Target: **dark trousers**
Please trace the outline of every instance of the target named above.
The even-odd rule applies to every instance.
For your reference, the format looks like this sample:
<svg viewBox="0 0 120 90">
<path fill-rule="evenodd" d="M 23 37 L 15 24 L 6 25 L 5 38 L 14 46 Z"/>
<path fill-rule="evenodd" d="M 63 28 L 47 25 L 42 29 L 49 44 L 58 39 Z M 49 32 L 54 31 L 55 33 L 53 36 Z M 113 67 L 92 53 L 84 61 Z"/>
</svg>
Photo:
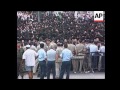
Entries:
<svg viewBox="0 0 120 90">
<path fill-rule="evenodd" d="M 39 62 L 40 68 L 40 79 L 44 79 L 46 71 L 46 61 L 44 60 Z"/>
<path fill-rule="evenodd" d="M 66 79 L 69 79 L 70 69 L 71 65 L 71 61 L 63 61 L 62 64 L 60 73 L 60 77 L 58 78 L 63 79 L 63 74 L 64 76 L 65 70 L 67 72 Z"/>
<path fill-rule="evenodd" d="M 102 56 L 101 65 L 101 67 L 104 71 L 105 69 L 105 56 Z"/>
<path fill-rule="evenodd" d="M 47 64 L 47 79 L 50 79 L 50 73 L 52 69 L 53 79 L 55 79 L 55 61 L 48 61 Z"/>
<path fill-rule="evenodd" d="M 17 62 L 17 78 L 19 75 L 19 70 L 20 64 L 21 63 Z"/>
<path fill-rule="evenodd" d="M 98 69 L 98 57 L 96 56 L 92 56 L 91 65 L 91 67 L 93 70 Z"/>
</svg>

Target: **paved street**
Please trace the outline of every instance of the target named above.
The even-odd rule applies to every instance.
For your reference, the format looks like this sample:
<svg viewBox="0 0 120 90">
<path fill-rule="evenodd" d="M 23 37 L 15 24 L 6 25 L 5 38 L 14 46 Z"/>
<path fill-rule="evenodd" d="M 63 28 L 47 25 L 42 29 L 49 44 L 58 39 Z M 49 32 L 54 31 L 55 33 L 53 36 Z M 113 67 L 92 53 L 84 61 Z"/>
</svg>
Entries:
<svg viewBox="0 0 120 90">
<path fill-rule="evenodd" d="M 97 72 L 99 73 L 86 73 L 88 74 L 82 73 L 77 73 L 75 74 L 71 73 L 70 75 L 70 79 L 105 79 L 105 73 L 101 72 Z M 39 79 L 41 78 L 37 77 L 37 75 L 34 75 L 33 79 Z M 24 79 L 28 79 L 28 75 L 26 74 L 24 77 Z M 50 79 L 52 79 L 52 73 L 50 76 Z M 66 75 L 65 73 L 64 78 L 65 80 Z M 20 75 L 19 78 L 20 79 L 21 79 Z M 45 78 L 46 80 L 46 77 Z"/>
</svg>

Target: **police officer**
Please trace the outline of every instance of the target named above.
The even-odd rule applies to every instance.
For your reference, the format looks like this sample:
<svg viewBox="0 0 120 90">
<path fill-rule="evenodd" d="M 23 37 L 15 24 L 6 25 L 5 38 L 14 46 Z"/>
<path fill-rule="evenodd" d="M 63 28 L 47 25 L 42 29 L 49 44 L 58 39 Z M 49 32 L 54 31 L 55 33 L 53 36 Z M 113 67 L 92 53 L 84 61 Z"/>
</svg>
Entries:
<svg viewBox="0 0 120 90">
<path fill-rule="evenodd" d="M 51 69 L 53 74 L 53 79 L 55 79 L 55 62 L 56 52 L 53 48 L 53 46 L 51 46 L 51 49 L 47 51 L 47 62 L 48 60 L 47 65 L 47 79 L 50 79 L 50 75 Z"/>
<path fill-rule="evenodd" d="M 40 48 L 40 44 L 43 43 L 44 45 L 44 50 L 47 51 L 47 46 L 45 42 L 43 42 L 42 38 L 41 41 L 40 41 L 38 46 L 37 47 L 37 52 Z"/>
<path fill-rule="evenodd" d="M 60 55 L 60 56 L 62 59 L 62 64 L 59 78 L 62 79 L 63 79 L 64 72 L 66 71 L 67 72 L 66 79 L 69 79 L 69 75 L 70 71 L 71 63 L 70 61 L 73 56 L 72 53 L 68 48 L 68 46 L 66 42 L 64 45 L 64 49 Z"/>
<path fill-rule="evenodd" d="M 44 48 L 43 48 L 45 50 L 45 52 L 47 52 L 47 46 L 46 43 L 43 41 L 43 39 L 40 39 L 39 45 L 37 46 L 37 51 L 39 51 L 41 48 L 40 48 L 40 44 L 44 44 Z M 38 77 L 40 76 L 40 71 L 41 69 L 38 70 Z M 46 70 L 47 68 L 45 67 L 45 76 L 46 76 L 46 72 L 48 71 Z M 39 60 L 36 61 L 36 64 Z M 36 65 L 38 65 L 37 63 Z M 40 68 L 40 66 L 39 67 Z M 46 62 L 46 61 L 45 61 Z M 40 64 L 39 64 L 40 65 Z"/>
<path fill-rule="evenodd" d="M 84 46 L 84 44 L 80 43 L 80 41 L 79 39 L 77 46 L 76 44 L 76 49 L 77 55 L 81 55 L 79 56 L 80 58 L 83 54 Z M 79 70 L 81 72 L 82 72 L 83 62 L 84 59 L 85 58 L 79 60 L 80 63 Z"/>
<path fill-rule="evenodd" d="M 68 49 L 71 50 L 72 54 L 75 55 L 76 53 L 75 45 L 71 43 L 73 42 L 70 40 L 68 42 Z M 73 70 L 74 74 L 75 73 L 77 72 L 78 62 L 77 60 L 72 60 Z"/>
<path fill-rule="evenodd" d="M 46 53 L 44 49 L 44 44 L 42 42 L 40 45 L 40 50 L 38 50 L 38 56 L 39 54 L 38 58 L 40 67 L 40 72 L 39 72 L 41 76 L 39 77 L 42 79 L 44 79 L 46 72 Z"/>
<path fill-rule="evenodd" d="M 62 63 L 62 58 L 61 60 L 60 55 L 63 50 L 63 44 L 59 42 L 57 43 L 56 56 L 56 79 L 58 79 L 60 74 L 61 67 Z"/>
<path fill-rule="evenodd" d="M 90 48 L 90 52 L 91 62 L 91 71 L 93 74 L 96 67 L 97 69 L 97 64 L 98 60 L 97 62 L 97 56 L 96 56 L 98 51 L 97 42 L 91 41 L 92 42 L 89 47 Z"/>
<path fill-rule="evenodd" d="M 20 48 L 20 43 L 18 43 L 17 46 L 17 77 L 20 75 L 22 78 L 23 80 L 24 72 L 24 64 L 22 64 L 22 56 L 24 52 L 23 48 L 21 46 Z"/>
<path fill-rule="evenodd" d="M 50 44 L 50 49 L 52 45 L 53 47 L 53 49 L 56 50 L 57 46 L 57 45 L 54 41 L 53 39 Z"/>
</svg>

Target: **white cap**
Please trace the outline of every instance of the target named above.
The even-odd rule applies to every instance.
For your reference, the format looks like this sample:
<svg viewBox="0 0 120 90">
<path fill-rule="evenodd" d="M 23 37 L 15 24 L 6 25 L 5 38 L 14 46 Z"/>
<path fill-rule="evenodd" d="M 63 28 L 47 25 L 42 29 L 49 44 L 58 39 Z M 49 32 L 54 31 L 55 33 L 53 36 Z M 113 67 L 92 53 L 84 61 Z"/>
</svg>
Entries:
<svg viewBox="0 0 120 90">
<path fill-rule="evenodd" d="M 29 48 L 30 46 L 31 45 L 27 45 L 25 46 Z"/>
</svg>

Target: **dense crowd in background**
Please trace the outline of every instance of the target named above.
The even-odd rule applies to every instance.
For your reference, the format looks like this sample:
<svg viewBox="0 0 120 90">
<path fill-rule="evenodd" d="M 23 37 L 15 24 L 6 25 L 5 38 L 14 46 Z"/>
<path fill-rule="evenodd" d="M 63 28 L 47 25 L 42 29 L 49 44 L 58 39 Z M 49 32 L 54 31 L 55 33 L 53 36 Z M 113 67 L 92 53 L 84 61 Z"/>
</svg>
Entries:
<svg viewBox="0 0 120 90">
<path fill-rule="evenodd" d="M 18 11 L 17 14 L 17 40 L 19 41 L 23 40 L 26 42 L 28 42 L 30 40 L 40 40 L 41 38 L 44 40 L 47 38 L 52 39 L 50 40 L 54 39 L 56 43 L 57 39 L 58 40 L 62 42 L 64 41 L 64 39 L 73 39 L 89 40 L 93 40 L 97 38 L 99 38 L 100 41 L 104 42 L 105 38 L 105 22 L 94 22 L 93 18 L 93 14 L 91 10 L 91 12 L 86 12 L 68 11 L 58 11 L 60 12 L 54 11 L 43 11 L 38 13 L 38 11 Z"/>
</svg>

